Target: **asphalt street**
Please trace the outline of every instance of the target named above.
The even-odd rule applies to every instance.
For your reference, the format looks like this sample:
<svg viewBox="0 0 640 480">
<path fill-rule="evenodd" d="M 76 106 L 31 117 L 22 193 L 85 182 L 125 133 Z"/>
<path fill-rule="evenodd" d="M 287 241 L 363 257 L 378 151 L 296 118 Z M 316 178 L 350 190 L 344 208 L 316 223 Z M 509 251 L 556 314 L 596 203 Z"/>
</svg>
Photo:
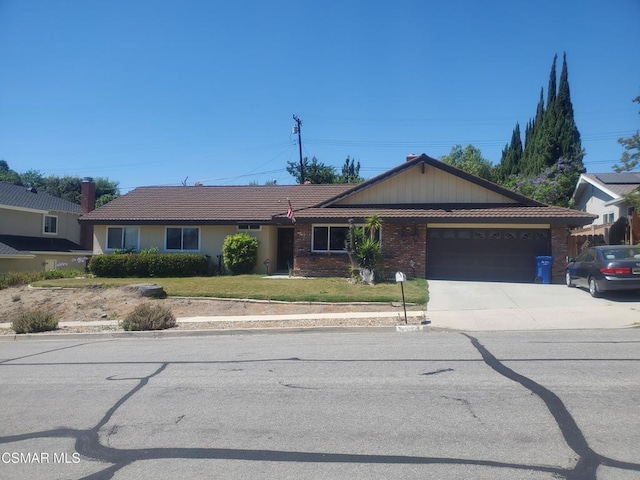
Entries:
<svg viewBox="0 0 640 480">
<path fill-rule="evenodd" d="M 373 479 L 381 478 L 426 479 L 640 479 L 640 329 L 518 332 L 397 332 L 235 334 L 222 336 L 29 341 L 0 343 L 0 479 L 108 479 L 186 478 Z"/>
</svg>

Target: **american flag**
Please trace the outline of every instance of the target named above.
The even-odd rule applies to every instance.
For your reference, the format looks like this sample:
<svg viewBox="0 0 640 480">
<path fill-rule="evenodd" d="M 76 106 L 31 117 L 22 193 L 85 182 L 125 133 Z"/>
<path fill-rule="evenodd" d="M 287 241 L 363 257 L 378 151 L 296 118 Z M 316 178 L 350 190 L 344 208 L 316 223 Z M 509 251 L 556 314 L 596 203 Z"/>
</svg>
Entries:
<svg viewBox="0 0 640 480">
<path fill-rule="evenodd" d="M 287 214 L 287 217 L 293 222 L 291 223 L 295 223 L 296 220 L 295 219 L 294 211 L 290 201 L 288 201 L 289 206 Z"/>
</svg>

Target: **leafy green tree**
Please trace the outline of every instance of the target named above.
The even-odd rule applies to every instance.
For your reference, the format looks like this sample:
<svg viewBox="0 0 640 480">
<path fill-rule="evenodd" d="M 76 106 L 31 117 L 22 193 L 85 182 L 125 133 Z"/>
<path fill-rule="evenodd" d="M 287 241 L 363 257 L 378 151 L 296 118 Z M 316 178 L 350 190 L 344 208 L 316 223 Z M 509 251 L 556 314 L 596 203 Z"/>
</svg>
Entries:
<svg viewBox="0 0 640 480">
<path fill-rule="evenodd" d="M 493 166 L 491 162 L 483 157 L 480 149 L 470 144 L 463 148 L 460 144 L 453 146 L 450 153 L 440 158 L 442 162 L 460 169 L 466 172 L 491 181 L 493 180 Z"/>
<path fill-rule="evenodd" d="M 4 160 L 0 160 L 0 182 L 7 183 L 15 185 L 22 185 L 21 179 L 19 174 L 13 170 L 9 168 L 8 163 Z"/>
<path fill-rule="evenodd" d="M 618 143 L 622 145 L 625 150 L 622 154 L 620 161 L 620 164 L 614 164 L 612 168 L 617 173 L 626 171 L 630 171 L 636 168 L 640 162 L 640 131 L 636 130 L 636 133 L 630 137 L 618 139 Z M 635 102 L 640 103 L 640 96 L 639 96 L 632 100 Z"/>
<path fill-rule="evenodd" d="M 342 168 L 342 174 L 337 178 L 337 183 L 361 183 L 364 179 L 360 175 L 360 164 L 359 160 L 356 164 L 355 160 L 347 156 L 345 163 Z"/>
<path fill-rule="evenodd" d="M 327 184 L 336 183 L 337 176 L 335 167 L 326 165 L 314 156 L 310 162 L 307 156 L 303 158 L 305 181 L 314 184 Z M 298 183 L 303 183 L 301 177 L 301 171 L 299 162 L 289 161 L 287 164 L 287 172 L 295 178 Z"/>
</svg>

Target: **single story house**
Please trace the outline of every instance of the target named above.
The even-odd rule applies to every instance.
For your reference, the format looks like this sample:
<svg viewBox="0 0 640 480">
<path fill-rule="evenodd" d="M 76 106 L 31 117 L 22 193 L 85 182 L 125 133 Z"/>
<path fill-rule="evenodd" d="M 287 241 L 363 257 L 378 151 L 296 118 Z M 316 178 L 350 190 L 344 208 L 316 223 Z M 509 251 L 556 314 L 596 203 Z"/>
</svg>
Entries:
<svg viewBox="0 0 640 480">
<path fill-rule="evenodd" d="M 92 235 L 88 232 L 84 232 L 78 221 L 79 217 L 89 209 L 82 206 L 34 189 L 0 182 L 0 273 L 24 271 L 44 271 L 65 268 L 84 269 L 87 256 L 92 254 Z M 95 188 L 92 182 L 86 181 L 83 185 L 83 189 Z M 85 197 L 90 198 L 91 192 L 85 191 Z M 83 246 L 83 233 L 86 238 Z"/>
<path fill-rule="evenodd" d="M 627 202 L 624 197 L 640 188 L 640 173 L 634 172 L 623 172 L 621 173 L 604 173 L 582 174 L 578 181 L 572 197 L 576 208 L 596 216 L 592 225 L 601 225 L 612 224 L 621 217 L 629 216 L 635 208 Z"/>
<path fill-rule="evenodd" d="M 350 223 L 362 225 L 371 214 L 378 214 L 384 222 L 380 236 L 383 254 L 380 269 L 391 278 L 397 270 L 410 276 L 425 278 L 533 282 L 536 272 L 535 255 L 550 255 L 554 257 L 553 280 L 563 279 L 569 229 L 593 222 L 594 216 L 584 212 L 542 204 L 424 155 L 407 157 L 407 161 L 376 177 L 357 185 L 219 186 L 140 187 L 81 217 L 79 222 L 94 227 L 94 254 L 108 253 L 120 249 L 140 250 L 155 247 L 161 252 L 202 252 L 215 260 L 221 253 L 224 237 L 237 232 L 248 232 L 260 241 L 256 272 L 266 272 L 265 263 L 268 259 L 272 271 L 290 271 L 297 276 L 347 276 L 349 264 L 344 245 Z M 295 221 L 288 217 L 289 203 L 293 210 Z"/>
</svg>

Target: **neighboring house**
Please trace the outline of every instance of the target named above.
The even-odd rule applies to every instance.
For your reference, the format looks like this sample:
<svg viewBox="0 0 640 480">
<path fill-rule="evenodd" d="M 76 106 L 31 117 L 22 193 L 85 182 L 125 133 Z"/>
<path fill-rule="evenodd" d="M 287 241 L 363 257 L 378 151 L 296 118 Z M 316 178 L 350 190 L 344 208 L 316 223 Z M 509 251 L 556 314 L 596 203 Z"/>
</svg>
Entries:
<svg viewBox="0 0 640 480">
<path fill-rule="evenodd" d="M 23 271 L 43 271 L 66 267 L 84 270 L 85 258 L 92 253 L 90 243 L 86 243 L 86 247 L 82 246 L 82 229 L 78 221 L 83 212 L 82 206 L 33 189 L 4 183 L 0 183 L 0 273 Z M 87 187 L 83 182 L 83 189 L 90 191 L 92 183 L 87 182 Z"/>
<path fill-rule="evenodd" d="M 221 253 L 224 237 L 242 231 L 256 236 L 260 242 L 256 272 L 266 272 L 265 261 L 269 260 L 272 271 L 292 271 L 294 275 L 308 276 L 347 275 L 350 266 L 343 246 L 350 224 L 363 224 L 368 216 L 377 213 L 384 222 L 380 236 L 383 253 L 380 269 L 392 277 L 397 270 L 414 277 L 532 282 L 536 274 L 535 255 L 550 255 L 554 257 L 553 277 L 557 282 L 563 280 L 568 229 L 590 223 L 594 217 L 584 212 L 544 205 L 426 156 L 408 156 L 406 162 L 376 177 L 357 185 L 140 187 L 81 217 L 80 223 L 94 226 L 94 255 L 122 249 L 140 250 L 156 247 L 162 252 L 203 252 L 215 260 Z M 289 201 L 295 212 L 295 224 L 287 216 Z"/>
<path fill-rule="evenodd" d="M 621 217 L 626 217 L 634 211 L 633 207 L 626 202 L 625 196 L 640 188 L 640 173 L 625 172 L 621 173 L 605 173 L 581 174 L 572 197 L 575 203 L 575 208 L 596 215 L 593 225 L 603 225 L 612 224 Z"/>
</svg>

